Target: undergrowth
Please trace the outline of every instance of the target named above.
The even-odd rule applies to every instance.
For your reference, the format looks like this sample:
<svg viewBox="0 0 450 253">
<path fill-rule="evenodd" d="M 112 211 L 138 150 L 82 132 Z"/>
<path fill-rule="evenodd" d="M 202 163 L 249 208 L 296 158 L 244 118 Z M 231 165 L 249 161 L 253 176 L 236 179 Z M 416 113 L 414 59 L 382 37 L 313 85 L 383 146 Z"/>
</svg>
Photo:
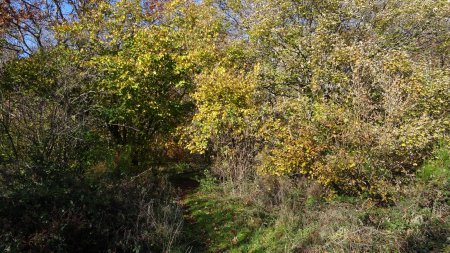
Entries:
<svg viewBox="0 0 450 253">
<path fill-rule="evenodd" d="M 449 212 L 449 173 L 449 150 L 447 146 L 440 145 L 429 160 L 421 166 L 417 173 L 417 179 L 399 189 L 395 200 L 390 206 L 381 206 L 363 197 L 340 196 L 333 199 L 326 199 L 320 186 L 306 179 L 286 178 L 269 183 L 266 178 L 247 182 L 249 191 L 236 194 L 226 182 L 221 182 L 209 174 L 202 179 L 197 192 L 186 197 L 184 203 L 186 210 L 185 218 L 188 224 L 186 232 L 187 237 L 193 242 L 192 252 L 364 252 L 450 252 L 448 237 L 450 231 Z"/>
</svg>

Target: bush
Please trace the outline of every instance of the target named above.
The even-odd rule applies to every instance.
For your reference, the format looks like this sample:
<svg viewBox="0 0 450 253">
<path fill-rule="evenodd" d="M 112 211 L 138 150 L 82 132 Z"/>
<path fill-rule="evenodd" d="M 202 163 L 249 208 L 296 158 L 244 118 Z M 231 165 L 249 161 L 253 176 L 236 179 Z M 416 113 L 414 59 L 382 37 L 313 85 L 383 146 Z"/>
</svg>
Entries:
<svg viewBox="0 0 450 253">
<path fill-rule="evenodd" d="M 153 181 L 149 178 L 141 179 L 139 183 L 135 181 L 123 182 L 94 181 L 80 178 L 67 171 L 58 175 L 58 181 L 45 181 L 38 185 L 28 184 L 7 195 L 3 193 L 0 200 L 0 217 L 2 221 L 0 241 L 0 250 L 7 252 L 27 251 L 40 252 L 58 251 L 71 252 L 87 251 L 92 252 L 121 251 L 126 252 L 170 252 L 181 236 L 183 221 L 181 210 L 173 200 L 173 192 L 167 183 Z"/>
<path fill-rule="evenodd" d="M 422 3 L 403 1 L 397 5 L 386 3 L 383 8 L 372 2 L 355 2 L 344 4 L 329 2 L 321 4 L 313 2 L 301 3 L 275 0 L 259 6 L 229 6 L 223 16 L 237 15 L 244 25 L 230 23 L 238 33 L 246 34 L 241 40 L 235 38 L 222 42 L 218 55 L 230 53 L 238 54 L 240 58 L 226 57 L 196 76 L 193 97 L 198 109 L 187 132 L 190 137 L 189 149 L 199 152 L 212 151 L 216 162 L 215 173 L 232 181 L 254 178 L 256 173 L 278 177 L 303 175 L 312 178 L 327 188 L 329 196 L 343 194 L 364 195 L 379 202 L 391 203 L 394 193 L 387 190 L 410 180 L 417 169 L 430 154 L 433 145 L 447 133 L 449 125 L 448 94 L 449 80 L 445 65 L 434 64 L 426 57 L 413 49 L 420 47 L 415 41 L 426 38 L 439 41 L 448 39 L 436 34 L 430 38 L 421 23 L 432 18 L 437 29 L 441 29 L 446 16 L 439 11 L 444 1 L 433 2 L 422 9 L 416 9 L 418 20 L 402 16 L 404 20 L 394 18 L 382 21 L 393 13 L 409 12 Z M 407 23 L 413 38 L 397 31 L 404 31 L 403 22 Z M 272 22 L 267 22 L 267 17 L 256 13 L 273 13 Z M 253 14 L 241 14 L 241 8 L 254 9 Z M 398 36 L 403 38 L 396 43 L 391 39 Z M 364 25 L 351 25 L 357 19 Z M 295 17 L 305 17 L 309 23 Z M 371 17 L 378 14 L 380 19 Z"/>
</svg>

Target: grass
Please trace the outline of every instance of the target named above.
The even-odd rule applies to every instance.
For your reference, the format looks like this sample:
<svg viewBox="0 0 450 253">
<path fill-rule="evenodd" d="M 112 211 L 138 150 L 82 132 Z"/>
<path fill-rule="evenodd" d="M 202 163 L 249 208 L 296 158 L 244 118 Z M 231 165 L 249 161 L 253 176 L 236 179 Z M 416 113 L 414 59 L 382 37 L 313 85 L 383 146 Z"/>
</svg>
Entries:
<svg viewBox="0 0 450 253">
<path fill-rule="evenodd" d="M 450 154 L 448 146 L 442 145 L 435 150 L 430 159 L 421 166 L 417 173 L 417 180 L 406 186 L 399 192 L 397 200 L 391 206 L 377 206 L 360 197 L 341 196 L 329 202 L 308 192 L 309 184 L 288 187 L 285 199 L 275 205 L 265 206 L 259 198 L 264 197 L 264 193 L 257 193 L 256 189 L 248 195 L 234 195 L 221 183 L 207 173 L 204 177 L 195 179 L 200 182 L 199 187 L 184 196 L 181 202 L 185 210 L 185 236 L 191 252 L 450 252 L 448 235 L 450 231 L 449 208 L 449 184 Z"/>
<path fill-rule="evenodd" d="M 281 206 L 271 209 L 267 209 L 252 202 L 248 203 L 242 198 L 232 197 L 217 187 L 213 191 L 210 185 L 206 188 L 200 187 L 197 191 L 186 196 L 183 201 L 185 209 L 185 232 L 191 246 L 191 252 L 449 252 L 447 237 L 450 230 L 448 216 L 448 205 L 442 202 L 442 197 L 431 197 L 436 199 L 431 205 L 424 201 L 426 189 L 412 188 L 410 192 L 421 191 L 417 194 L 410 195 L 392 206 L 386 207 L 366 206 L 364 202 L 353 200 L 348 202 L 341 199 L 329 202 L 318 201 L 312 205 L 305 200 L 301 209 L 294 210 Z"/>
<path fill-rule="evenodd" d="M 448 183 L 450 179 L 450 149 L 449 145 L 442 143 L 433 153 L 432 159 L 431 159 L 424 163 L 424 165 L 419 169 L 417 174 L 418 178 L 424 181 L 440 180 L 444 180 L 444 183 Z"/>
<path fill-rule="evenodd" d="M 449 231 L 449 221 L 445 220 L 446 214 L 437 214 L 437 209 L 422 207 L 414 199 L 402 202 L 392 207 L 371 207 L 364 209 L 360 204 L 340 203 L 323 203 L 301 210 L 297 213 L 287 213 L 282 210 L 273 211 L 269 213 L 263 211 L 258 207 L 251 204 L 247 205 L 240 199 L 228 197 L 222 194 L 197 192 L 188 196 L 183 202 L 186 208 L 185 219 L 188 223 L 186 227 L 186 232 L 193 246 L 191 252 L 448 252 L 449 248 L 446 244 L 446 236 Z"/>
<path fill-rule="evenodd" d="M 263 212 L 251 206 L 247 206 L 237 199 L 222 197 L 215 193 L 206 193 L 198 192 L 188 196 L 183 202 L 187 210 L 185 218 L 189 224 L 187 227 L 188 238 L 192 238 L 193 245 L 198 245 L 196 251 L 200 250 L 208 252 L 242 252 L 249 240 L 254 238 L 260 228 L 264 226 L 263 221 L 267 218 Z"/>
</svg>

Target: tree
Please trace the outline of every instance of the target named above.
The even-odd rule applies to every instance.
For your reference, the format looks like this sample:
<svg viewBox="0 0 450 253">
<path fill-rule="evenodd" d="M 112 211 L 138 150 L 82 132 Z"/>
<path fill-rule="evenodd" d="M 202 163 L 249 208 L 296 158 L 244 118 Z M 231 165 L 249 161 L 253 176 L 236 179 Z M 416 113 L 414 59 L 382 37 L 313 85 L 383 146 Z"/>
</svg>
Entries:
<svg viewBox="0 0 450 253">
<path fill-rule="evenodd" d="M 98 1 L 82 0 L 65 0 L 61 1 L 57 0 L 48 1 L 44 0 L 5 0 L 0 3 L 0 29 L 4 31 L 5 42 L 2 46 L 3 50 L 10 50 L 16 52 L 21 56 L 29 56 L 33 53 L 42 48 L 49 48 L 65 41 L 57 41 L 54 35 L 54 26 L 63 22 L 71 22 L 78 19 L 86 11 L 96 5 Z"/>
<path fill-rule="evenodd" d="M 442 91 L 448 88 L 447 57 L 440 53 L 448 52 L 448 24 L 445 13 L 450 5 L 445 1 L 395 1 L 374 2 L 370 1 L 345 2 L 339 1 L 273 1 L 244 2 L 238 1 L 214 2 L 210 3 L 219 13 L 229 30 L 224 44 L 215 52 L 228 52 L 221 63 L 229 68 L 231 58 L 233 67 L 251 72 L 252 66 L 258 66 L 259 71 L 252 86 L 253 108 L 252 124 L 234 126 L 256 138 L 253 145 L 255 165 L 250 167 L 264 174 L 283 175 L 306 175 L 327 186 L 331 193 L 341 192 L 354 194 L 368 193 L 375 199 L 387 200 L 386 187 L 413 172 L 429 153 L 433 144 L 448 130 L 449 112 L 442 108 L 433 113 L 430 109 L 434 103 L 430 98 L 436 89 Z M 199 109 L 194 117 L 193 128 L 211 129 L 210 121 L 198 122 L 194 119 L 207 119 L 216 116 L 213 122 L 227 122 L 219 116 L 226 114 L 229 107 L 236 104 L 222 96 L 197 96 L 193 96 Z M 207 131 L 208 141 L 217 144 L 226 136 L 239 143 L 238 134 L 215 128 Z M 212 82 L 200 77 L 194 93 L 215 94 L 222 82 Z M 191 146 L 205 150 L 207 141 L 194 139 Z M 229 80 L 230 90 L 243 90 L 239 80 Z M 431 42 L 431 50 L 424 49 L 424 41 Z M 446 106 L 449 100 L 447 96 L 440 99 Z M 236 115 L 235 123 L 247 117 Z M 215 108 L 216 103 L 229 105 Z M 411 13 L 408 18 L 398 13 Z M 208 102 L 215 97 L 215 103 Z M 433 24 L 433 28 L 423 24 Z"/>
<path fill-rule="evenodd" d="M 194 70 L 190 64 L 183 64 L 185 51 L 181 42 L 170 25 L 172 19 L 169 7 L 163 10 L 162 3 L 155 5 L 149 10 L 138 1 L 120 1 L 114 4 L 103 3 L 76 22 L 63 24 L 59 29 L 61 38 L 68 38 L 68 44 L 80 50 L 79 59 L 79 64 L 85 67 L 92 78 L 89 82 L 89 87 L 95 91 L 97 104 L 97 116 L 102 119 L 112 138 L 119 148 L 121 155 L 127 156 L 133 167 L 145 168 L 145 163 L 155 161 L 164 157 L 164 146 L 177 126 L 184 121 L 192 107 L 187 95 L 191 88 L 191 74 Z"/>
</svg>

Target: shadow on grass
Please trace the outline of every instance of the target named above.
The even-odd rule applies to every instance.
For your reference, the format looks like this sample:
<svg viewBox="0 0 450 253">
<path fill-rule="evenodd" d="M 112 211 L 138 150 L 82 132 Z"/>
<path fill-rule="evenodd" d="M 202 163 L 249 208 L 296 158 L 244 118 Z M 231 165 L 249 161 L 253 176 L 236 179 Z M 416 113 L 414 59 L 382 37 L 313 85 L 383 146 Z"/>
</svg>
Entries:
<svg viewBox="0 0 450 253">
<path fill-rule="evenodd" d="M 255 233 L 257 229 L 261 226 L 264 215 L 260 212 L 233 199 L 218 198 L 218 195 L 212 196 L 206 194 L 196 193 L 189 196 L 183 201 L 186 209 L 185 218 L 189 223 L 186 227 L 187 237 L 193 242 L 201 242 L 201 245 L 194 245 L 191 252 L 231 252 L 235 251 L 240 252 L 245 245 Z"/>
</svg>

